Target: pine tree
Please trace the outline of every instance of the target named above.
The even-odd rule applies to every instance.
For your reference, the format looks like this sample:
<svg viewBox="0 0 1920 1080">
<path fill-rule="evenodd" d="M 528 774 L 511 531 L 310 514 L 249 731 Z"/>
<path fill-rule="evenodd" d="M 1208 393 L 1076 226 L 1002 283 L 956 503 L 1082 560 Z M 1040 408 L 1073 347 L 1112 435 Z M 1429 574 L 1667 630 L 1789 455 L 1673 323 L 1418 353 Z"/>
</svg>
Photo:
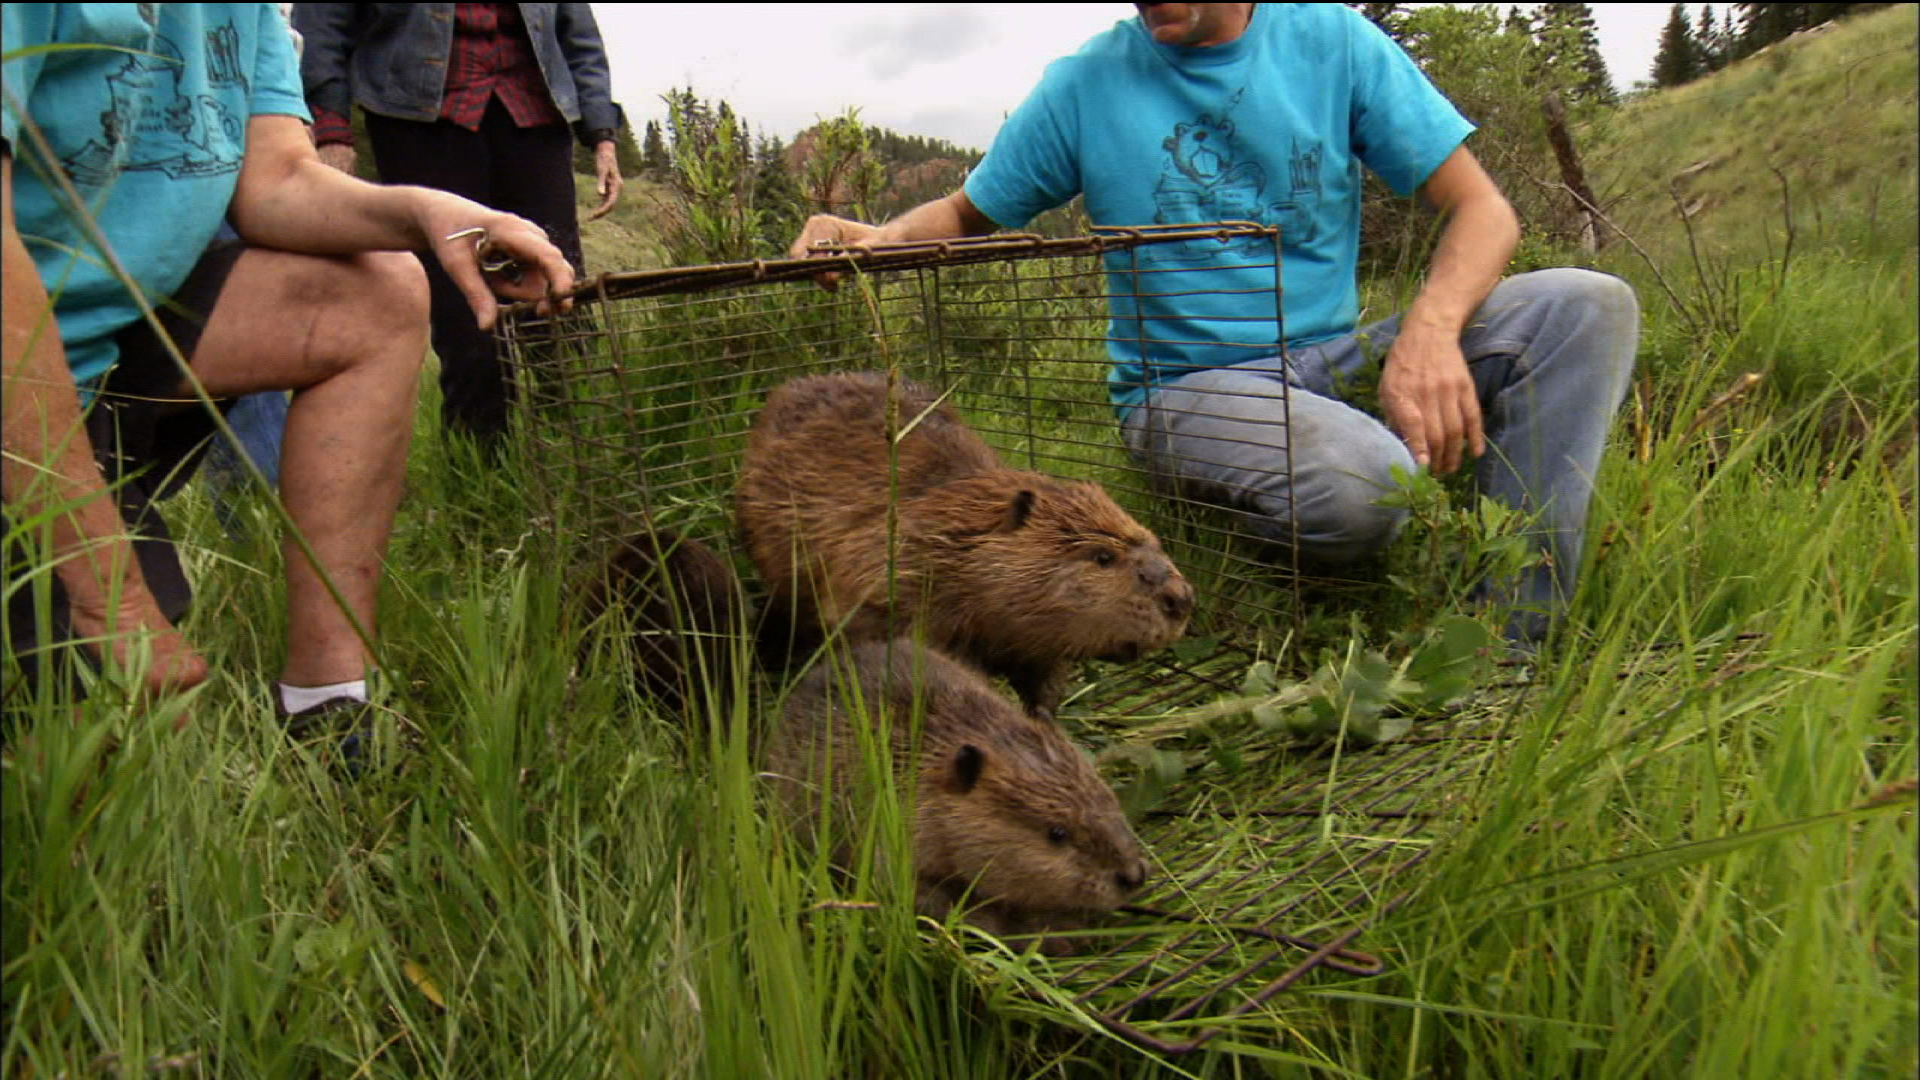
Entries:
<svg viewBox="0 0 1920 1080">
<path fill-rule="evenodd" d="M 1520 5 L 1516 4 L 1510 6 L 1503 28 L 1506 33 L 1519 35 L 1531 38 L 1534 32 L 1534 25 L 1532 17 L 1524 11 Z"/>
<path fill-rule="evenodd" d="M 623 114 L 615 134 L 615 152 L 617 167 L 623 177 L 637 176 L 642 168 L 642 160 L 630 125 Z M 585 146 L 576 141 L 574 145 L 573 166 L 574 172 L 591 176 L 597 174 L 597 165 L 594 148 Z"/>
<path fill-rule="evenodd" d="M 616 137 L 616 159 L 622 176 L 638 176 L 644 169 L 644 158 L 635 139 L 633 129 L 623 113 Z"/>
<path fill-rule="evenodd" d="M 1547 3 L 1539 6 L 1535 19 L 1538 26 L 1536 37 L 1547 51 L 1546 62 L 1549 67 L 1577 73 L 1578 83 L 1571 89 L 1574 96 L 1598 103 L 1609 104 L 1616 100 L 1611 77 L 1599 48 L 1597 27 L 1590 4 L 1580 3 Z"/>
<path fill-rule="evenodd" d="M 1651 75 L 1653 85 L 1660 88 L 1675 87 L 1691 81 L 1700 75 L 1698 54 L 1690 30 L 1684 4 L 1676 3 L 1671 7 L 1670 17 L 1662 33 Z"/>
<path fill-rule="evenodd" d="M 714 119 L 710 107 L 689 88 L 673 88 L 662 96 L 668 108 L 666 124 L 670 161 L 675 160 L 686 154 L 703 151 L 713 140 Z"/>
<path fill-rule="evenodd" d="M 1725 63 L 1724 49 L 1721 44 L 1710 4 L 1703 4 L 1698 14 L 1693 34 L 1694 42 L 1700 70 L 1703 74 L 1719 70 Z"/>
<path fill-rule="evenodd" d="M 1801 30 L 1817 26 L 1834 19 L 1888 5 L 1873 3 L 1862 4 L 1844 3 L 1820 4 L 1743 3 L 1733 5 L 1741 10 L 1741 27 L 1737 52 L 1741 56 L 1748 55 Z"/>
<path fill-rule="evenodd" d="M 781 139 L 762 134 L 754 149 L 754 167 L 753 202 L 762 212 L 759 228 L 760 249 L 778 252 L 799 232 L 804 222 L 803 199 L 798 183 L 787 164 L 787 147 Z"/>
<path fill-rule="evenodd" d="M 1404 13 L 1400 11 L 1401 3 L 1356 3 L 1347 5 L 1359 11 L 1371 22 L 1396 41 L 1401 41 L 1402 27 Z"/>
<path fill-rule="evenodd" d="M 658 121 L 650 119 L 646 124 L 641 153 L 643 171 L 656 178 L 662 177 L 670 167 L 671 163 L 668 156 L 661 128 Z"/>
</svg>

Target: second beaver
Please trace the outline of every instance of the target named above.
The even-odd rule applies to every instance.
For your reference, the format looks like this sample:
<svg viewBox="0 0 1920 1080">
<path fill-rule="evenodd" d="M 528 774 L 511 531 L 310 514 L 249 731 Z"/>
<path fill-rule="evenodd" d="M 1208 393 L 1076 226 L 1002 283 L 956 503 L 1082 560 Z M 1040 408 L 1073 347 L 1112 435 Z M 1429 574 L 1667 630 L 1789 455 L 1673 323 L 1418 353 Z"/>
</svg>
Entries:
<svg viewBox="0 0 1920 1080">
<path fill-rule="evenodd" d="M 630 633 L 624 644 L 633 667 L 635 687 L 677 713 L 703 709 L 707 715 L 724 715 L 731 707 L 732 693 L 742 675 L 737 643 L 753 618 L 739 580 L 725 558 L 692 537 L 648 522 L 638 531 L 615 542 L 611 554 L 589 580 L 581 601 L 582 618 L 590 623 L 615 606 L 624 608 Z"/>
<path fill-rule="evenodd" d="M 912 787 L 912 825 L 918 910 L 937 919 L 964 903 L 968 921 L 1000 936 L 1076 929 L 1088 916 L 1113 910 L 1146 881 L 1149 865 L 1116 797 L 1087 758 L 1054 724 L 1025 716 L 973 670 L 905 638 L 862 643 L 815 666 L 790 694 L 781 723 L 769 734 L 765 751 L 771 777 L 789 818 L 804 840 L 816 843 L 822 820 L 833 814 L 834 863 L 846 869 L 862 822 L 870 817 L 880 796 L 863 761 L 861 732 L 885 730 L 883 747 L 902 788 Z M 1070 945 L 1057 937 L 1040 942 L 1048 953 L 1069 951 Z"/>
<path fill-rule="evenodd" d="M 927 387 L 899 378 L 890 403 L 886 372 L 804 376 L 775 389 L 752 426 L 736 503 L 747 549 L 769 588 L 769 625 L 787 624 L 804 633 L 841 629 L 850 640 L 880 639 L 921 623 L 930 644 L 1007 679 L 1034 714 L 1049 718 L 1064 693 L 1070 662 L 1089 658 L 1129 660 L 1178 640 L 1194 604 L 1194 590 L 1161 549 L 1158 539 L 1094 484 L 1006 468 L 992 449 Z"/>
</svg>

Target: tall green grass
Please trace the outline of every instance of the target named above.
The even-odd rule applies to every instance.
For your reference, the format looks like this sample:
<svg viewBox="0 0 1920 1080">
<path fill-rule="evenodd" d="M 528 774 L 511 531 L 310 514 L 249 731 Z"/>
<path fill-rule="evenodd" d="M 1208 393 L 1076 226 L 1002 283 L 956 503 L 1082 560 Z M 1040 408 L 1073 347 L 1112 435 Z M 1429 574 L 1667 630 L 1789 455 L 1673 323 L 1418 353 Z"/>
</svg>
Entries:
<svg viewBox="0 0 1920 1080">
<path fill-rule="evenodd" d="M 755 757 L 754 726 L 778 711 L 777 684 L 717 715 L 671 716 L 636 696 L 607 635 L 578 623 L 529 460 L 492 465 L 437 430 L 438 397 L 427 387 L 382 601 L 383 660 L 392 716 L 416 746 L 358 783 L 345 783 L 285 743 L 270 710 L 285 621 L 273 514 L 251 504 L 244 537 L 225 539 L 202 491 L 171 505 L 199 591 L 189 633 L 216 663 L 215 680 L 193 698 L 191 727 L 95 703 L 80 718 L 40 707 L 9 728 L 0 778 L 1 1073 L 10 1076 L 1293 1076 L 1894 1077 L 1920 1069 L 1920 905 L 1912 783 L 1917 772 L 1916 363 L 1913 245 L 1884 239 L 1805 244 L 1785 270 L 1761 254 L 1727 255 L 1753 278 L 1728 326 L 1693 328 L 1629 252 L 1607 258 L 1639 287 L 1647 317 L 1640 382 L 1600 478 L 1575 629 L 1491 719 L 1505 738 L 1478 779 L 1447 792 L 1442 843 L 1404 880 L 1417 894 L 1359 941 L 1389 966 L 1372 979 L 1322 972 L 1191 1056 L 1163 1060 L 1032 994 L 1051 983 L 1046 961 L 992 948 L 964 928 L 915 920 L 902 862 L 840 876 L 780 828 Z M 1265 766 L 1274 783 L 1331 776 L 1326 758 L 1279 755 Z M 904 851 L 905 815 L 877 814 L 863 848 Z M 1446 570 L 1405 559 L 1413 588 L 1442 596 Z M 1201 775 L 1169 799 L 1226 798 Z M 1716 400 L 1748 371 L 1763 378 L 1734 399 Z M 1315 633 L 1347 625 L 1336 606 Z"/>
<path fill-rule="evenodd" d="M 616 657 L 581 646 L 515 465 L 496 470 L 437 434 L 427 395 L 382 618 L 394 707 L 417 732 L 419 749 L 360 784 L 342 784 L 283 743 L 266 697 L 284 624 L 269 516 L 257 506 L 250 540 L 225 541 L 199 493 L 175 503 L 201 592 L 192 628 L 221 671 L 180 735 L 159 719 L 97 712 L 78 728 L 46 714 L 11 732 L 4 775 L 6 1030 L 0 1058 L 8 1075 L 83 1075 L 171 1067 L 213 1075 L 1326 1075 L 1909 1075 L 1916 1063 L 1914 834 L 1911 796 L 1869 809 L 1876 792 L 1915 773 L 1914 393 L 1894 379 L 1866 389 L 1888 357 L 1911 365 L 1912 329 L 1878 307 L 1890 293 L 1826 278 L 1809 261 L 1798 300 L 1836 324 L 1883 328 L 1827 352 L 1831 382 L 1708 408 L 1733 375 L 1821 339 L 1818 326 L 1757 310 L 1743 338 L 1677 349 L 1669 315 L 1650 310 L 1649 398 L 1602 474 L 1579 628 L 1509 717 L 1500 766 L 1461 798 L 1454 834 L 1417 874 L 1418 898 L 1362 939 L 1391 965 L 1376 979 L 1323 976 L 1191 1058 L 1164 1062 L 1104 1035 L 1034 1020 L 1049 1011 L 1007 993 L 1046 978 L 1029 959 L 963 959 L 952 933 L 914 925 L 908 883 L 886 873 L 843 882 L 769 820 L 749 727 L 767 700 L 723 716 L 674 718 L 633 697 Z M 1836 443 L 1824 418 L 1848 394 L 1872 402 L 1864 435 Z M 902 843 L 896 820 L 874 842 Z"/>
</svg>

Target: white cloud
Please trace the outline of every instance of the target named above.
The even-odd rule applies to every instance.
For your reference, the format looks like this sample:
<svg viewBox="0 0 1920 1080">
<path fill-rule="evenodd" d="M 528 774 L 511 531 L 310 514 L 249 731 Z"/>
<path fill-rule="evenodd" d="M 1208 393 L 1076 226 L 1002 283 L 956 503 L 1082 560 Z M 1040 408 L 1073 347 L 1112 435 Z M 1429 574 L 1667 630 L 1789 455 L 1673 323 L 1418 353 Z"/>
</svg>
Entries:
<svg viewBox="0 0 1920 1080">
<path fill-rule="evenodd" d="M 1131 5 L 1019 4 L 899 4 L 877 19 L 872 8 L 738 4 L 734 5 L 595 5 L 595 12 L 609 56 L 615 92 L 638 126 L 665 113 L 659 96 L 673 87 L 690 85 L 704 98 L 725 98 L 756 130 L 788 138 L 819 119 L 859 105 L 867 122 L 985 149 L 1002 120 L 1037 82 L 1048 60 L 1074 51 L 1090 37 L 1133 13 Z M 914 117 L 926 117 L 938 127 L 909 127 Z"/>
<path fill-rule="evenodd" d="M 868 56 L 868 72 L 880 81 L 889 81 L 920 63 L 947 63 L 967 56 L 999 39 L 988 14 L 978 5 L 928 5 L 922 10 L 909 10 L 897 17 L 873 21 L 854 28 L 851 54 Z"/>
<path fill-rule="evenodd" d="M 905 4 L 891 6 L 878 18 L 868 6 L 829 7 L 776 4 L 689 5 L 595 5 L 610 60 L 616 97 L 626 106 L 636 126 L 665 114 L 659 96 L 672 87 L 691 85 L 702 97 L 728 100 L 756 131 L 788 139 L 818 119 L 857 105 L 869 123 L 985 149 L 1005 116 L 1025 98 L 1050 60 L 1077 50 L 1087 39 L 1135 13 L 1131 4 Z M 1602 50 L 1617 84 L 1623 89 L 1646 77 L 1668 9 L 1663 4 L 1594 4 Z"/>
</svg>

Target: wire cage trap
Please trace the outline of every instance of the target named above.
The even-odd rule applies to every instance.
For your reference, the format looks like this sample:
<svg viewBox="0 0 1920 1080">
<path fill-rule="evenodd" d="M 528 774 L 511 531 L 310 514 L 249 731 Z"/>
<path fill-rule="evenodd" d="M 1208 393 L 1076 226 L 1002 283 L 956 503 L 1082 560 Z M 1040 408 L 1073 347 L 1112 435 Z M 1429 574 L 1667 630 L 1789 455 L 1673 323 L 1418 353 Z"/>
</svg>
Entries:
<svg viewBox="0 0 1920 1080">
<path fill-rule="evenodd" d="M 604 274 L 576 294 L 576 313 L 550 321 L 516 309 L 502 323 L 517 385 L 516 433 L 537 490 L 531 493 L 572 562 L 587 563 L 652 522 L 736 554 L 731 503 L 750 422 L 773 387 L 804 374 L 890 368 L 939 390 L 1010 466 L 1095 481 L 1152 531 L 1197 591 L 1185 641 L 1128 667 L 1090 663 L 1060 713 L 1070 721 L 1150 716 L 1238 690 L 1249 665 L 1293 626 L 1300 602 L 1291 534 L 1277 534 L 1271 519 L 1231 510 L 1155 477 L 1127 450 L 1108 381 L 1116 342 L 1151 365 L 1203 344 L 1211 367 L 1280 357 L 1281 315 L 1278 229 L 1234 223 L 1111 230 L 1059 240 L 1024 234 L 825 252 L 815 258 Z M 1098 936 L 1084 955 L 1057 964 L 1059 993 L 1028 1000 L 1057 1019 L 1090 1017 L 1134 1042 L 1169 1053 L 1195 1049 L 1249 1016 L 1271 1018 L 1274 997 L 1317 967 L 1359 976 L 1381 971 L 1381 961 L 1354 948 L 1355 937 L 1402 894 L 1392 879 L 1419 860 L 1432 822 L 1414 804 L 1453 783 L 1478 744 L 1443 738 L 1353 760 L 1331 788 L 1323 761 L 1272 764 L 1248 790 L 1214 787 L 1141 828 L 1160 865 L 1159 886 L 1129 912 L 1140 933 Z M 1268 501 L 1290 511 L 1288 389 L 1282 380 L 1261 440 L 1283 465 L 1259 479 Z M 1327 815 L 1346 815 L 1359 839 L 1326 843 Z M 835 292 L 814 283 L 823 270 L 842 276 Z"/>
<path fill-rule="evenodd" d="M 1360 980 L 1386 972 L 1394 958 L 1363 950 L 1363 934 L 1410 900 L 1417 869 L 1444 838 L 1451 801 L 1462 797 L 1493 759 L 1502 699 L 1490 696 L 1434 734 L 1398 740 L 1359 754 L 1300 757 L 1281 754 L 1235 774 L 1217 775 L 1182 806 L 1149 814 L 1138 833 L 1161 862 L 1164 873 L 1088 953 L 1056 962 L 1042 1012 L 1090 1020 L 1138 1045 L 1166 1054 L 1190 1053 L 1220 1038 L 1259 1045 L 1280 1042 L 1296 1018 L 1319 1007 L 1291 1002 L 1283 995 L 1314 973 Z"/>
<path fill-rule="evenodd" d="M 601 275 L 578 295 L 575 315 L 551 322 L 511 312 L 502 329 L 517 378 L 517 422 L 541 505 L 564 546 L 593 553 L 654 523 L 734 552 L 732 497 L 748 427 L 770 390 L 806 374 L 889 368 L 950 395 L 949 400 L 1011 467 L 1094 480 L 1157 536 L 1200 597 L 1184 642 L 1145 665 L 1093 668 L 1066 710 L 1102 713 L 1159 709 L 1232 688 L 1265 639 L 1290 627 L 1299 602 L 1290 533 L 1278 536 L 1274 519 L 1235 513 L 1150 476 L 1125 447 L 1108 380 L 1114 338 L 1154 363 L 1176 350 L 1204 345 L 1218 366 L 1280 355 L 1279 232 L 1270 226 L 1232 225 L 1111 230 L 1062 240 L 1019 234 L 833 252 L 819 257 Z M 1261 485 L 1282 506 L 1291 507 L 1286 414 L 1289 393 L 1283 382 L 1260 441 L 1280 451 Z M 812 280 L 824 269 L 843 275 L 838 291 L 823 291 Z M 1154 316 L 1177 307 L 1178 321 Z"/>
</svg>

